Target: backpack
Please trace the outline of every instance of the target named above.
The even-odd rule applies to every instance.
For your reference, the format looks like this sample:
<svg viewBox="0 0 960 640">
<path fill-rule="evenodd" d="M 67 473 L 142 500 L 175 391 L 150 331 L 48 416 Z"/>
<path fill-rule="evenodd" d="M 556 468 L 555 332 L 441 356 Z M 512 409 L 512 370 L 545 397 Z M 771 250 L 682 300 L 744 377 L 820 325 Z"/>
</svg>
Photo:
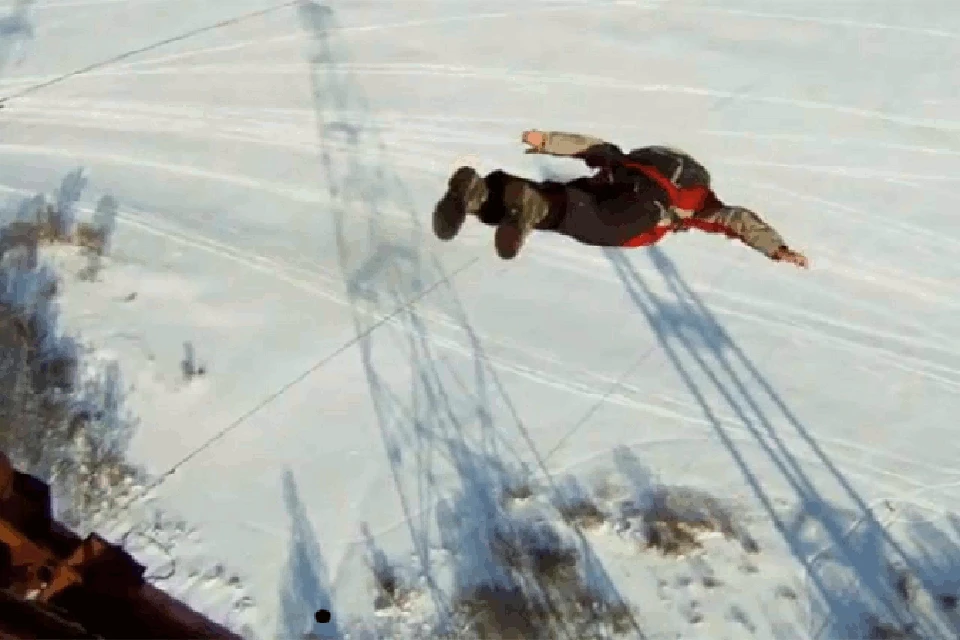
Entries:
<svg viewBox="0 0 960 640">
<path fill-rule="evenodd" d="M 671 207 L 692 214 L 701 210 L 708 202 L 711 194 L 709 173 L 704 166 L 688 154 L 678 149 L 662 146 L 649 146 L 630 151 L 621 161 L 622 166 L 642 173 L 666 191 Z"/>
</svg>

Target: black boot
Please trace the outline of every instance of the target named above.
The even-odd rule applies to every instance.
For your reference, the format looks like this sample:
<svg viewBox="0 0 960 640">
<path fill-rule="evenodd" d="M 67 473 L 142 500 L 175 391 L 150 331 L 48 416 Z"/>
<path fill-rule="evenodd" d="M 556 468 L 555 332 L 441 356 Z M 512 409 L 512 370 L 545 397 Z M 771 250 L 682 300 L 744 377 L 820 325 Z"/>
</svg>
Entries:
<svg viewBox="0 0 960 640">
<path fill-rule="evenodd" d="M 494 241 L 497 254 L 503 259 L 512 259 L 518 254 L 526 238 L 532 230 L 550 215 L 551 201 L 533 185 L 522 179 L 509 180 L 504 189 L 504 203 L 507 213 L 496 229 Z"/>
<path fill-rule="evenodd" d="M 448 182 L 448 189 L 437 205 L 433 215 L 433 229 L 436 236 L 441 240 L 448 241 L 454 238 L 460 231 L 467 215 L 477 215 L 481 207 L 488 197 L 489 191 L 484 181 L 476 171 L 469 167 L 460 167 L 453 173 Z"/>
</svg>

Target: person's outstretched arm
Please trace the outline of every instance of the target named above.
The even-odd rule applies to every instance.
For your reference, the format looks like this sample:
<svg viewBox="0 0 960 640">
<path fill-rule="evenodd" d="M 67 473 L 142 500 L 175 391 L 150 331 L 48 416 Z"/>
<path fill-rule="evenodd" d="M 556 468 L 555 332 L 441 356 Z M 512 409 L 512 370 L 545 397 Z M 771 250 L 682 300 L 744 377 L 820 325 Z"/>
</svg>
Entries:
<svg viewBox="0 0 960 640">
<path fill-rule="evenodd" d="M 781 235 L 754 212 L 743 207 L 724 205 L 711 209 L 708 213 L 684 219 L 681 225 L 685 228 L 694 228 L 713 233 L 723 233 L 729 237 L 738 239 L 748 246 L 762 253 L 773 260 L 788 262 L 804 268 L 808 266 L 808 259 L 801 254 L 790 249 Z"/>
<path fill-rule="evenodd" d="M 623 152 L 618 146 L 596 137 L 573 133 L 554 131 L 544 131 L 532 130 L 523 132 L 522 141 L 530 147 L 526 152 L 583 159 L 590 167 L 607 166 L 613 161 L 623 156 Z"/>
</svg>

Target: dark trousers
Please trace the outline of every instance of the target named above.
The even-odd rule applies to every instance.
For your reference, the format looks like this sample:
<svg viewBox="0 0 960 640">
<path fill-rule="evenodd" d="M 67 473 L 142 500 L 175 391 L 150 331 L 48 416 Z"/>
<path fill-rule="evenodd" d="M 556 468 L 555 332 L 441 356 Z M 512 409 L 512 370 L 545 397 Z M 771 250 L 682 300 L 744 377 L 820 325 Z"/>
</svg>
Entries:
<svg viewBox="0 0 960 640">
<path fill-rule="evenodd" d="M 637 194 L 619 185 L 604 184 L 590 177 L 585 177 L 565 182 L 529 180 L 497 170 L 483 178 L 490 193 L 478 216 L 482 223 L 497 226 L 507 213 L 503 200 L 504 188 L 511 181 L 522 181 L 533 187 L 550 202 L 550 214 L 536 226 L 537 230 L 558 232 L 585 244 L 600 246 L 621 246 L 634 237 L 652 229 L 660 219 L 660 209 L 653 200 L 638 198 Z"/>
</svg>

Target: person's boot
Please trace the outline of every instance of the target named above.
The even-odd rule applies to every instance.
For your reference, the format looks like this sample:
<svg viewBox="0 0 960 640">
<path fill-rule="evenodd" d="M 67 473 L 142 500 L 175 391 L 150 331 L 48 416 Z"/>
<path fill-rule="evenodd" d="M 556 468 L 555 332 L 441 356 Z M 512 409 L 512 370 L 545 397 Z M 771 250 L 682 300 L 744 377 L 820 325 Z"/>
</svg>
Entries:
<svg viewBox="0 0 960 640">
<path fill-rule="evenodd" d="M 504 203 L 507 214 L 497 227 L 494 240 L 497 253 L 502 259 L 512 259 L 518 254 L 527 236 L 537 225 L 548 217 L 551 205 L 550 201 L 530 183 L 519 179 L 508 181 L 504 189 Z"/>
<path fill-rule="evenodd" d="M 459 168 L 453 173 L 448 182 L 448 189 L 436 206 L 433 216 L 433 229 L 436 236 L 443 241 L 448 241 L 452 239 L 458 234 L 468 215 L 477 215 L 481 207 L 489 195 L 489 191 L 483 179 L 473 168 L 464 166 Z"/>
</svg>

